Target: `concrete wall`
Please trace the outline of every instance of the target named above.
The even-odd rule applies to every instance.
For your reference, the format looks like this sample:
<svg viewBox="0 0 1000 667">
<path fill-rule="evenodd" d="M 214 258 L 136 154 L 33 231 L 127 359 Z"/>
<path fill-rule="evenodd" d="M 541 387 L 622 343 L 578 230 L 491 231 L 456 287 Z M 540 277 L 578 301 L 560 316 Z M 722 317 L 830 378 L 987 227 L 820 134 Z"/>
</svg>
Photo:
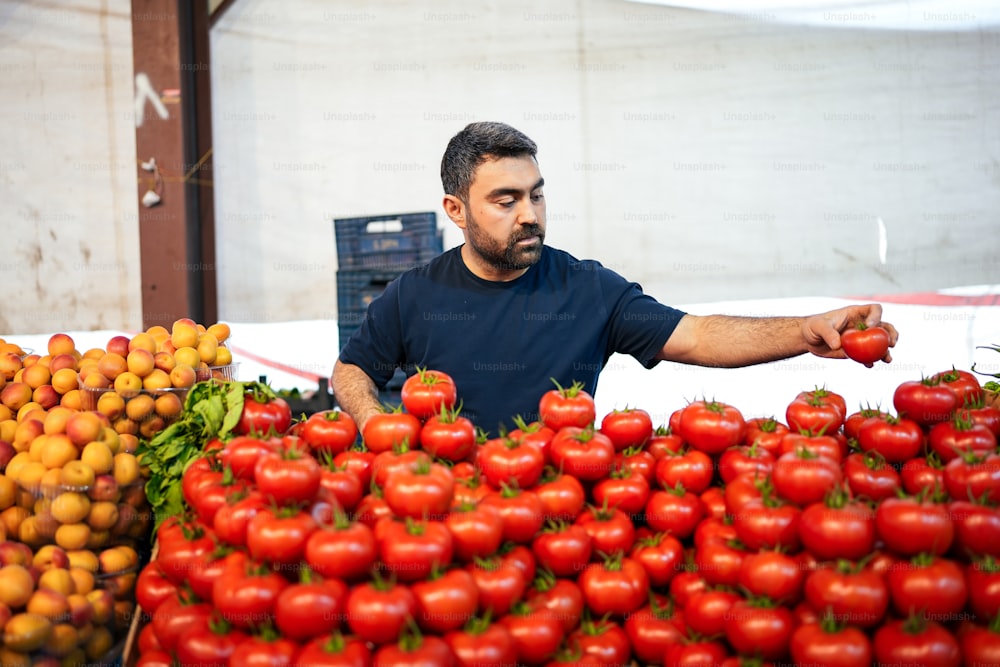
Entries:
<svg viewBox="0 0 1000 667">
<path fill-rule="evenodd" d="M 297 0 L 292 13 L 281 0 L 239 0 L 213 29 L 213 109 L 220 318 L 237 322 L 336 317 L 334 217 L 425 210 L 438 211 L 448 247 L 461 241 L 440 210 L 439 158 L 448 138 L 472 119 L 504 119 L 536 139 L 549 203 L 549 243 L 615 267 L 666 302 L 680 304 L 755 297 L 861 295 L 993 282 L 1000 273 L 1000 31 L 931 33 L 777 25 L 756 19 L 678 10 L 613 0 L 586 2 L 435 2 L 431 11 L 400 1 L 374 3 Z M 128 2 L 88 0 L 53 9 L 0 0 L 0 86 L 5 122 L 0 132 L 0 212 L 7 251 L 0 258 L 0 280 L 10 286 L 0 312 L 0 332 L 139 325 L 134 138 L 129 113 L 132 74 Z M 34 252 L 47 235 L 55 235 L 61 252 Z"/>
</svg>

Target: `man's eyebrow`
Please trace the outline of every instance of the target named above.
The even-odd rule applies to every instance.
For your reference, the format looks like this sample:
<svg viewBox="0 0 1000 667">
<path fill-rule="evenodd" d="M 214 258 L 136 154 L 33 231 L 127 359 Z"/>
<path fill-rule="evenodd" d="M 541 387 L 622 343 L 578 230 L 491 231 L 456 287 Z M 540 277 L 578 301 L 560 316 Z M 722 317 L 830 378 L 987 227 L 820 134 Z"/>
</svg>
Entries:
<svg viewBox="0 0 1000 667">
<path fill-rule="evenodd" d="M 497 188 L 486 195 L 487 198 L 496 198 L 504 196 L 514 196 L 522 194 L 523 190 L 516 188 Z M 544 178 L 540 178 L 539 181 L 529 190 L 532 192 L 541 188 L 544 186 Z"/>
</svg>

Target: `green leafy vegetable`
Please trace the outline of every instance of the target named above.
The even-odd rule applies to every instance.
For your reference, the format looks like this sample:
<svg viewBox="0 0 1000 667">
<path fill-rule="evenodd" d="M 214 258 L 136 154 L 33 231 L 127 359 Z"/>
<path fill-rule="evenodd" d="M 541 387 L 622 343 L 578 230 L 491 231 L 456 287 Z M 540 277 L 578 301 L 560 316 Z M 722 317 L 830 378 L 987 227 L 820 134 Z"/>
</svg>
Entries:
<svg viewBox="0 0 1000 667">
<path fill-rule="evenodd" d="M 260 382 L 213 381 L 196 383 L 189 391 L 180 418 L 149 440 L 140 441 L 137 453 L 142 465 L 150 470 L 145 490 L 154 515 L 154 534 L 164 520 L 171 516 L 180 516 L 186 510 L 181 490 L 181 478 L 192 461 L 205 455 L 204 447 L 212 438 L 226 442 L 231 438 L 242 414 L 244 397 L 247 393 L 258 392 L 270 397 L 274 396 L 273 389 Z"/>
</svg>

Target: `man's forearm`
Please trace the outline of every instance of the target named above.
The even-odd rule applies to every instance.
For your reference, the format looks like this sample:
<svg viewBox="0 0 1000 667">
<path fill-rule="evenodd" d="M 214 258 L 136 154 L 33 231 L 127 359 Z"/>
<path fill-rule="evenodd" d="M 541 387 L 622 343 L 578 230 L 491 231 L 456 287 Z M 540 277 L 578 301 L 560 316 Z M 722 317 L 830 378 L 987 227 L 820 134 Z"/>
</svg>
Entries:
<svg viewBox="0 0 1000 667">
<path fill-rule="evenodd" d="M 363 429 L 364 424 L 369 417 L 381 411 L 377 387 L 374 382 L 365 372 L 355 365 L 342 363 L 338 360 L 335 364 L 331 380 L 331 384 L 337 405 L 354 419 L 359 429 Z"/>
<path fill-rule="evenodd" d="M 661 353 L 661 358 L 684 363 L 708 366 L 733 368 L 785 359 L 805 353 L 809 350 L 803 332 L 804 317 L 749 317 L 718 315 L 702 316 L 686 315 L 682 320 Z"/>
</svg>

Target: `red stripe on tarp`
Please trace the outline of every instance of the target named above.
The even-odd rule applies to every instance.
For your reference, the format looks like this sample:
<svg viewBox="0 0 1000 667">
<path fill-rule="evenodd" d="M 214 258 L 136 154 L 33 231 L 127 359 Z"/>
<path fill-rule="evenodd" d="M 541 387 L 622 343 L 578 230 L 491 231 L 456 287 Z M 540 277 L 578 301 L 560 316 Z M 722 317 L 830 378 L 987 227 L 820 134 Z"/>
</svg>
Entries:
<svg viewBox="0 0 1000 667">
<path fill-rule="evenodd" d="M 856 297 L 848 297 L 849 299 L 884 303 L 891 303 L 911 305 L 946 306 L 954 307 L 959 306 L 991 306 L 1000 305 L 1000 294 L 968 295 L 950 295 L 933 292 L 919 292 L 921 293 L 870 295 Z"/>
<path fill-rule="evenodd" d="M 258 363 L 292 375 L 318 382 L 323 376 L 275 361 L 235 347 L 230 346 L 231 351 Z"/>
</svg>

